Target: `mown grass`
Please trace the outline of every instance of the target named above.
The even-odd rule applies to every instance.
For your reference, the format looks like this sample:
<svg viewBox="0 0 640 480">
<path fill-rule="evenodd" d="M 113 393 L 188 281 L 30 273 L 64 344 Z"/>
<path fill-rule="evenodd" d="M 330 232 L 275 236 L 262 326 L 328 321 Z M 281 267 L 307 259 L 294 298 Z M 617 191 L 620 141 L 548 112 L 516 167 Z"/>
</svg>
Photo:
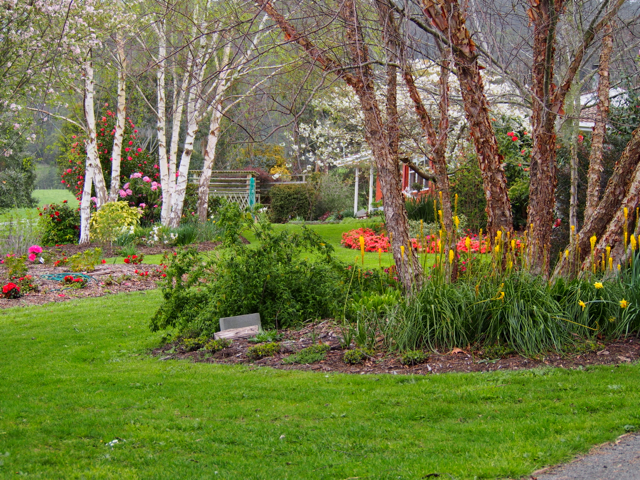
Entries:
<svg viewBox="0 0 640 480">
<path fill-rule="evenodd" d="M 79 204 L 78 200 L 68 190 L 62 189 L 57 189 L 55 190 L 34 190 L 33 196 L 38 202 L 38 206 L 41 206 L 54 203 L 62 203 L 65 199 L 72 205 L 77 207 Z"/>
<path fill-rule="evenodd" d="M 421 478 L 433 473 L 456 478 L 519 477 L 545 465 L 563 461 L 597 443 L 609 441 L 640 423 L 637 401 L 640 390 L 637 365 L 589 368 L 583 371 L 545 370 L 428 376 L 358 376 L 162 361 L 147 354 L 160 340 L 160 335 L 148 332 L 147 322 L 161 300 L 158 291 L 73 301 L 36 307 L 0 311 L 0 359 L 0 478 L 12 478 L 22 474 L 34 478 L 134 478 L 327 479 L 355 477 L 376 479 Z"/>
</svg>

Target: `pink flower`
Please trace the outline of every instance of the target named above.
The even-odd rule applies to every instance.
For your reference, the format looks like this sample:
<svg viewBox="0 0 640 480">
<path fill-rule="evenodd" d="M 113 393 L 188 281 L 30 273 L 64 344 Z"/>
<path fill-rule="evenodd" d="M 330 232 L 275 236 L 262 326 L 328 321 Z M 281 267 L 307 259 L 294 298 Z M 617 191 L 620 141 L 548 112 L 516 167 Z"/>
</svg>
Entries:
<svg viewBox="0 0 640 480">
<path fill-rule="evenodd" d="M 139 172 L 135 172 L 129 177 L 132 179 L 138 178 L 142 178 L 143 174 Z"/>
<path fill-rule="evenodd" d="M 130 184 L 128 181 L 123 187 L 124 190 L 129 189 Z"/>
<path fill-rule="evenodd" d="M 154 205 L 153 208 L 158 208 L 158 205 Z"/>
<path fill-rule="evenodd" d="M 130 146 L 134 144 L 133 143 L 132 141 L 129 141 L 129 144 Z"/>
<path fill-rule="evenodd" d="M 31 253 L 28 257 L 31 262 L 35 261 L 36 257 L 36 254 L 35 253 Z"/>
<path fill-rule="evenodd" d="M 29 253 L 40 253 L 43 251 L 42 247 L 41 247 L 37 245 L 32 245 L 28 250 Z"/>
<path fill-rule="evenodd" d="M 142 151 L 142 148 L 138 148 L 137 151 L 139 153 L 143 152 Z"/>
<path fill-rule="evenodd" d="M 133 190 L 127 189 L 126 191 L 127 195 L 132 195 L 133 192 L 131 191 Z"/>
<path fill-rule="evenodd" d="M 152 180 L 147 176 L 145 176 L 141 179 L 146 183 L 150 183 Z"/>
<path fill-rule="evenodd" d="M 66 169 L 68 170 L 65 172 L 70 173 L 72 172 L 72 169 Z"/>
<path fill-rule="evenodd" d="M 125 198 L 127 195 L 127 194 L 124 190 L 120 189 L 122 190 L 119 190 L 119 194 L 121 198 Z"/>
<path fill-rule="evenodd" d="M 151 190 L 153 191 L 157 191 L 158 187 L 156 186 L 151 186 Z"/>
<path fill-rule="evenodd" d="M 140 208 L 145 208 L 146 206 L 146 204 L 144 203 L 142 203 L 140 204 L 139 205 Z"/>
<path fill-rule="evenodd" d="M 125 149 L 125 152 L 129 152 L 130 150 L 129 146 L 128 148 L 127 146 Z"/>
</svg>

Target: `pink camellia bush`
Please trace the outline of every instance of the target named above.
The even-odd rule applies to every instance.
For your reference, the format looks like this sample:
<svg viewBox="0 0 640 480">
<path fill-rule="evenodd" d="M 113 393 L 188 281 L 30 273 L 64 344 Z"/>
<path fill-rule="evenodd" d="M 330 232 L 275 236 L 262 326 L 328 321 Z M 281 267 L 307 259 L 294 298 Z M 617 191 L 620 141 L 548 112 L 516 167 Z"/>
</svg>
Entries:
<svg viewBox="0 0 640 480">
<path fill-rule="evenodd" d="M 32 262 L 36 260 L 37 256 L 36 254 L 42 253 L 43 249 L 40 246 L 36 245 L 32 245 L 28 250 L 29 256 L 28 254 L 28 259 Z"/>
</svg>

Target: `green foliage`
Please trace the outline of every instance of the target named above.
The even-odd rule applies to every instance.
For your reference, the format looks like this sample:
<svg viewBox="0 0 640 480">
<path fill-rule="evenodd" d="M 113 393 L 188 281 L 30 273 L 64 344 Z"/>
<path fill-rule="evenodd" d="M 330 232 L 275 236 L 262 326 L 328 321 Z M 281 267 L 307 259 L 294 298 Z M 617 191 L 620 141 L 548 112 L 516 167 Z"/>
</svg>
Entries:
<svg viewBox="0 0 640 480">
<path fill-rule="evenodd" d="M 15 209 L 0 217 L 0 257 L 10 253 L 17 255 L 22 255 L 27 253 L 30 246 L 41 244 L 41 239 L 42 233 L 39 218 L 33 211 L 27 211 L 23 214 L 19 214 Z"/>
<path fill-rule="evenodd" d="M 26 255 L 18 256 L 11 254 L 9 254 L 3 258 L 3 264 L 6 269 L 6 276 L 8 280 L 15 280 L 26 275 L 28 270 L 26 263 L 27 259 Z"/>
<path fill-rule="evenodd" d="M 407 365 L 411 366 L 427 362 L 430 356 L 421 350 L 411 350 L 402 353 L 401 358 L 401 362 L 403 365 Z"/>
<path fill-rule="evenodd" d="M 328 351 L 330 350 L 330 346 L 327 344 L 316 344 L 309 347 L 305 348 L 286 358 L 281 362 L 284 364 L 307 364 L 316 363 L 325 359 Z"/>
<path fill-rule="evenodd" d="M 281 347 L 279 343 L 271 342 L 252 346 L 247 349 L 247 357 L 253 361 L 272 356 L 280 352 Z"/>
<path fill-rule="evenodd" d="M 486 200 L 484 194 L 484 189 L 480 169 L 477 161 L 475 157 L 470 157 L 466 162 L 458 168 L 451 178 L 451 196 L 458 194 L 458 214 L 464 214 L 468 220 L 468 228 L 474 231 L 479 231 L 480 228 L 486 229 Z"/>
<path fill-rule="evenodd" d="M 199 350 L 203 348 L 207 344 L 208 338 L 205 336 L 200 336 L 198 337 L 188 338 L 183 338 L 180 344 L 181 349 L 186 352 L 190 352 Z"/>
<path fill-rule="evenodd" d="M 340 213 L 353 207 L 353 186 L 343 179 L 338 174 L 336 169 L 327 174 L 314 174 L 313 183 L 315 190 L 315 196 L 313 208 L 314 210 L 314 218 L 319 217 L 329 212 L 336 213 Z"/>
<path fill-rule="evenodd" d="M 506 345 L 503 345 L 499 343 L 492 344 L 483 346 L 482 351 L 482 357 L 486 359 L 496 359 L 505 358 L 512 354 L 516 353 L 514 349 Z"/>
<path fill-rule="evenodd" d="M 141 215 L 137 208 L 129 206 L 127 202 L 118 201 L 104 204 L 97 212 L 92 215 L 90 223 L 90 233 L 92 238 L 100 242 L 111 243 L 117 239 L 122 233 L 133 230 L 139 223 Z"/>
<path fill-rule="evenodd" d="M 231 346 L 232 341 L 228 339 L 220 338 L 222 339 L 212 340 L 208 341 L 204 346 L 204 349 L 211 353 L 215 353 Z"/>
<path fill-rule="evenodd" d="M 262 245 L 255 247 L 233 243 L 219 255 L 206 261 L 202 261 L 195 250 L 182 251 L 173 257 L 166 272 L 167 277 L 161 284 L 165 300 L 150 323 L 153 330 L 176 326 L 179 330 L 191 329 L 205 333 L 217 331 L 219 318 L 256 312 L 260 314 L 265 328 L 283 328 L 310 319 L 331 317 L 339 310 L 344 296 L 345 269 L 332 258 L 333 248 L 312 231 L 303 227 L 301 234 L 285 231 L 275 234 L 266 223 L 254 226 Z M 228 225 L 223 227 L 228 234 L 237 230 L 237 226 Z M 315 259 L 301 258 L 304 252 L 314 252 Z M 229 242 L 235 235 L 228 235 Z"/>
<path fill-rule="evenodd" d="M 261 331 L 255 336 L 248 339 L 248 341 L 254 343 L 275 342 L 279 341 L 283 339 L 283 335 L 276 330 L 268 330 L 266 331 Z"/>
<path fill-rule="evenodd" d="M 46 205 L 38 209 L 40 217 L 40 226 L 42 229 L 42 235 L 41 244 L 48 246 L 63 244 L 77 243 L 79 235 L 80 223 L 80 215 L 78 209 L 72 207 L 68 202 L 64 201 L 59 204 Z"/>
<path fill-rule="evenodd" d="M 344 353 L 343 358 L 344 363 L 354 365 L 363 363 L 366 359 L 371 357 L 374 355 L 374 351 L 370 349 L 365 349 L 357 348 L 355 349 L 349 350 Z"/>
<path fill-rule="evenodd" d="M 417 198 L 410 198 L 405 201 L 405 207 L 407 211 L 408 219 L 411 221 L 418 221 L 422 220 L 425 224 L 438 224 L 437 205 L 434 201 L 434 197 L 425 195 Z"/>
<path fill-rule="evenodd" d="M 102 248 L 95 248 L 93 249 L 88 249 L 80 253 L 78 253 L 68 258 L 67 260 L 71 267 L 71 270 L 75 272 L 92 271 L 94 270 L 96 264 L 100 263 L 102 255 Z"/>
<path fill-rule="evenodd" d="M 34 187 L 31 177 L 31 173 L 18 169 L 8 169 L 4 170 L 0 170 L 0 210 L 5 209 L 35 206 L 35 200 L 31 197 Z"/>
<path fill-rule="evenodd" d="M 313 189 L 304 184 L 299 185 L 275 185 L 270 190 L 271 203 L 270 208 L 270 217 L 273 222 L 278 223 L 283 223 L 288 221 L 297 217 L 301 217 L 307 220 L 311 220 L 313 213 L 313 200 L 314 196 Z"/>
</svg>

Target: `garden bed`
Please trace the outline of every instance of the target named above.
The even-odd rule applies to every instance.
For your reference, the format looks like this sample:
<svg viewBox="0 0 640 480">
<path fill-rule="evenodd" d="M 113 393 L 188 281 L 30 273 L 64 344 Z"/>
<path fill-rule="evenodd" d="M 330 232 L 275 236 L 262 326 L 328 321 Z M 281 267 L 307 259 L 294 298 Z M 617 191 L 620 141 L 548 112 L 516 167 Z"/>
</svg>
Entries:
<svg viewBox="0 0 640 480">
<path fill-rule="evenodd" d="M 83 288 L 76 288 L 70 285 L 63 285 L 61 281 L 47 278 L 44 276 L 66 274 L 77 277 L 79 275 L 64 268 L 60 268 L 48 265 L 30 265 L 28 274 L 32 276 L 38 287 L 38 291 L 25 293 L 22 297 L 15 299 L 7 299 L 0 297 L 0 308 L 8 308 L 12 307 L 38 305 L 55 302 L 60 302 L 75 298 L 96 297 L 112 294 L 152 289 L 157 287 L 155 280 L 159 278 L 158 265 L 151 265 L 103 264 L 95 267 L 94 271 L 86 273 L 90 279 Z M 140 276 L 137 272 L 149 272 L 149 276 Z"/>
<path fill-rule="evenodd" d="M 45 251 L 66 256 L 71 256 L 75 254 L 83 252 L 90 249 L 101 248 L 103 257 L 108 258 L 120 256 L 124 247 L 114 245 L 112 246 L 101 244 L 88 243 L 83 245 L 69 244 L 51 247 L 43 247 Z M 175 252 L 179 247 L 164 246 L 160 245 L 156 246 L 136 245 L 135 249 L 138 254 L 149 255 L 153 255 L 162 254 L 166 252 Z M 203 242 L 185 246 L 195 248 L 200 252 L 214 250 L 221 242 Z M 241 237 L 243 242 L 250 243 L 242 237 Z"/>
<path fill-rule="evenodd" d="M 202 351 L 185 352 L 180 349 L 180 341 L 172 342 L 154 350 L 153 354 L 163 360 L 174 359 L 183 359 L 198 362 L 225 364 L 247 364 L 255 366 L 266 366 L 278 369 L 289 370 L 294 369 L 321 372 L 334 372 L 356 374 L 411 374 L 422 375 L 452 372 L 484 372 L 502 370 L 519 370 L 543 367 L 556 367 L 572 369 L 580 369 L 594 365 L 616 365 L 638 361 L 640 357 L 640 342 L 635 337 L 606 343 L 594 342 L 578 353 L 579 348 L 572 354 L 563 355 L 552 353 L 534 358 L 526 358 L 519 355 L 509 355 L 504 358 L 496 358 L 481 351 L 455 349 L 451 352 L 430 353 L 428 360 L 424 363 L 412 366 L 402 365 L 400 356 L 377 351 L 361 364 L 349 365 L 343 361 L 344 351 L 341 346 L 341 331 L 330 320 L 320 324 L 310 325 L 298 330 L 283 330 L 278 332 L 283 336 L 280 341 L 281 351 L 276 355 L 253 361 L 247 355 L 248 349 L 257 344 L 245 339 L 235 339 L 230 346 L 213 354 Z M 319 342 L 327 344 L 331 347 L 324 360 L 306 365 L 296 364 L 284 364 L 283 360 L 298 351 Z"/>
</svg>

